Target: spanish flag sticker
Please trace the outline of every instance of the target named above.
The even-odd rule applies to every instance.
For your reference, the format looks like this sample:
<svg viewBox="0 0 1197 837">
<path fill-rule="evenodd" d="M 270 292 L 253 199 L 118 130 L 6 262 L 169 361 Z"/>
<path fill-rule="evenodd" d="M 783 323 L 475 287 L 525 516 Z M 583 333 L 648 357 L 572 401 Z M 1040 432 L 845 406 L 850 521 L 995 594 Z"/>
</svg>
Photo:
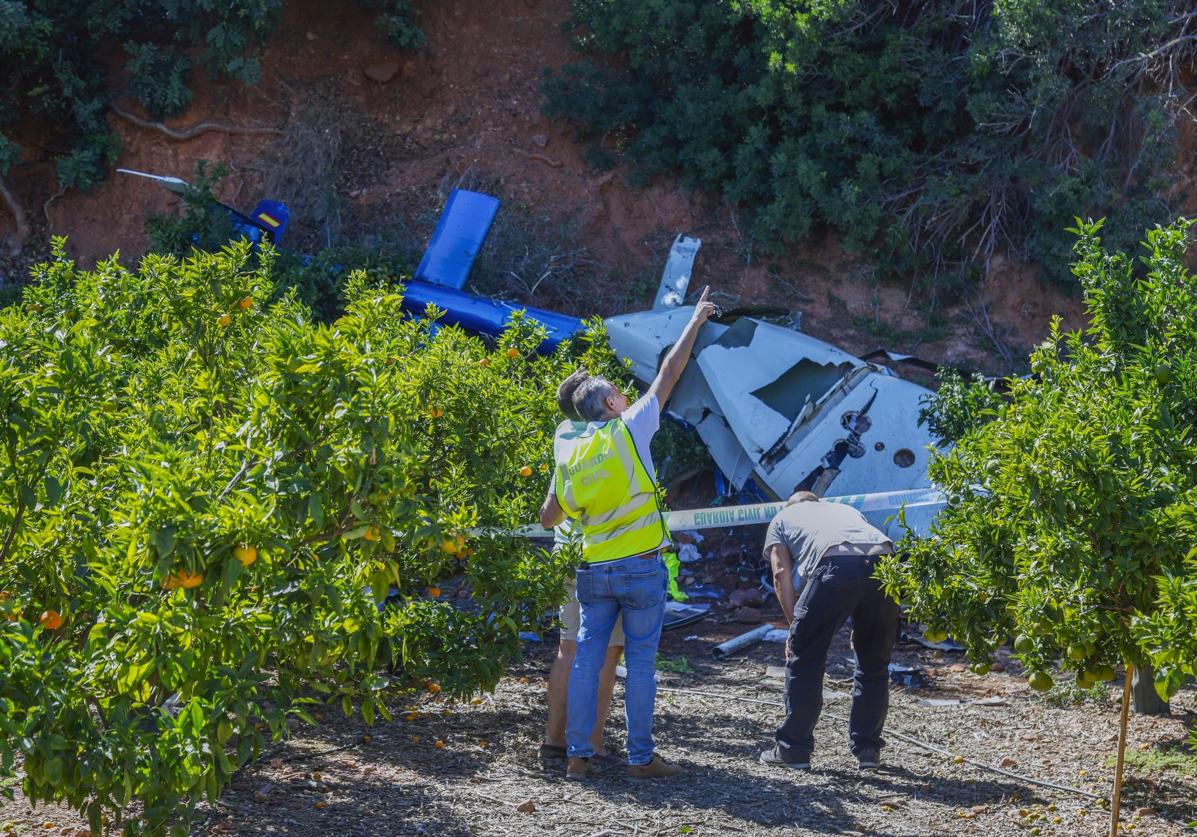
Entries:
<svg viewBox="0 0 1197 837">
<path fill-rule="evenodd" d="M 262 212 L 257 215 L 257 219 L 267 224 L 272 228 L 277 228 L 281 225 L 278 221 L 268 214 L 264 212 Z"/>
</svg>

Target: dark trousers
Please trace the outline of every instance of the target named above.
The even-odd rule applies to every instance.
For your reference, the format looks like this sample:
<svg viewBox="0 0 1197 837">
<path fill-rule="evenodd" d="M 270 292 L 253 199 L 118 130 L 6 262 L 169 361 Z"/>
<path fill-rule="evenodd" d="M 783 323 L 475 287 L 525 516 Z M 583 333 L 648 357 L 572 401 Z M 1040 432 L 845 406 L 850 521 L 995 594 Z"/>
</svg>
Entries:
<svg viewBox="0 0 1197 837">
<path fill-rule="evenodd" d="M 782 758 L 788 761 L 807 761 L 814 747 L 813 731 L 822 708 L 825 665 L 831 640 L 851 615 L 853 621 L 852 642 L 857 657 L 850 720 L 850 736 L 854 755 L 866 749 L 880 750 L 884 744 L 881 734 L 888 708 L 888 667 L 897 630 L 899 606 L 887 597 L 873 575 L 879 557 L 839 556 L 825 559 L 812 571 L 797 601 L 787 643 L 786 704 L 787 718 L 776 734 Z"/>
</svg>

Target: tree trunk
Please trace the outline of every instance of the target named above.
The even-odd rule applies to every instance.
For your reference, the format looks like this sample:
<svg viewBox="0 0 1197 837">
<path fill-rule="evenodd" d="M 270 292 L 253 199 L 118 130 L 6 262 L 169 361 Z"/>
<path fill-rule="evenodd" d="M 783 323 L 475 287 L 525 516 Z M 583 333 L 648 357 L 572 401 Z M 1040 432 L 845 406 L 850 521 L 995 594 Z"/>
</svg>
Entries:
<svg viewBox="0 0 1197 837">
<path fill-rule="evenodd" d="M 1126 743 L 1128 717 L 1134 670 L 1131 664 L 1127 662 L 1121 706 L 1120 722 L 1116 766 L 1110 815 L 1110 837 L 1117 837 L 1119 830 L 1119 824 L 1124 768 L 1124 759 Z"/>
<path fill-rule="evenodd" d="M 1154 673 L 1150 666 L 1136 667 L 1132 687 L 1133 707 L 1136 714 L 1149 715 L 1164 715 L 1169 713 L 1170 708 L 1168 703 L 1160 698 L 1154 687 Z"/>
</svg>

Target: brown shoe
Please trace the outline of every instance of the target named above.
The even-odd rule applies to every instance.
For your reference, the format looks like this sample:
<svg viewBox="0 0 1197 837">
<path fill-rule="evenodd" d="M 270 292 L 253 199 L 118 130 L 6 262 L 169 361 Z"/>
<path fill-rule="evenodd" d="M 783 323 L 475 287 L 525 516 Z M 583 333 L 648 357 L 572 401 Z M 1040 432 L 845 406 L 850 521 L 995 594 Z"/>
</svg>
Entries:
<svg viewBox="0 0 1197 837">
<path fill-rule="evenodd" d="M 588 758 L 576 757 L 569 758 L 565 779 L 572 781 L 583 781 L 588 778 L 590 769 L 590 763 Z"/>
<path fill-rule="evenodd" d="M 628 765 L 628 778 L 639 780 L 659 778 L 670 778 L 682 772 L 682 768 L 678 765 L 669 763 L 656 753 L 648 764 L 641 765 Z"/>
<path fill-rule="evenodd" d="M 615 766 L 626 765 L 626 758 L 623 754 L 609 750 L 602 752 L 596 752 L 591 758 L 591 768 L 596 767 L 604 770 Z"/>
</svg>

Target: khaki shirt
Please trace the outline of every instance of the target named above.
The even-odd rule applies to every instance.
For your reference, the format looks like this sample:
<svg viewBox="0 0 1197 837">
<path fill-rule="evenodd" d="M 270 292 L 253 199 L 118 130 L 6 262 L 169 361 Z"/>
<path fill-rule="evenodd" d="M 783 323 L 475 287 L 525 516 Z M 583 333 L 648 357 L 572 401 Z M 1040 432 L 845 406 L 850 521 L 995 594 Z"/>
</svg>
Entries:
<svg viewBox="0 0 1197 837">
<path fill-rule="evenodd" d="M 783 543 L 791 555 L 796 589 L 800 578 L 809 576 L 827 552 L 852 551 L 842 548 L 855 546 L 866 548 L 879 545 L 892 545 L 890 538 L 869 523 L 859 511 L 845 504 L 810 501 L 802 501 L 787 506 L 773 518 L 768 528 L 763 550 L 767 562 L 773 544 Z"/>
</svg>

